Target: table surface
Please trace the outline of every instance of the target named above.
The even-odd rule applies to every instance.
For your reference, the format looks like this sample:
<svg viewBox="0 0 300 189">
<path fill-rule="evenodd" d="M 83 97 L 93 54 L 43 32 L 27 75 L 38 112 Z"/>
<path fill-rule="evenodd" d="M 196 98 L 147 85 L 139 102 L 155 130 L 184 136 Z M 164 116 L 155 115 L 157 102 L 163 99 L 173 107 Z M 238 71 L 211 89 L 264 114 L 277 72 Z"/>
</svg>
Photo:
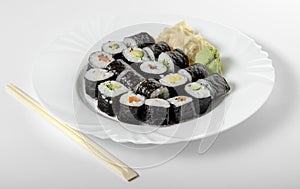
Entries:
<svg viewBox="0 0 300 189">
<path fill-rule="evenodd" d="M 167 187 L 178 188 L 257 188 L 299 188 L 300 162 L 300 129 L 299 125 L 300 105 L 299 90 L 300 76 L 300 64 L 298 58 L 300 46 L 299 34 L 300 30 L 300 20 L 299 1 L 293 0 L 280 1 L 262 0 L 242 1 L 236 0 L 218 1 L 199 1 L 187 0 L 183 1 L 175 0 L 171 2 L 154 0 L 148 3 L 137 0 L 129 1 L 61 1 L 57 0 L 47 1 L 30 0 L 24 1 L 15 1 L 1 0 L 0 12 L 1 33 L 0 38 L 1 63 L 0 76 L 1 85 L 0 96 L 1 101 L 0 112 L 1 118 L 0 147 L 1 151 L 0 160 L 0 188 L 73 188 L 163 188 Z M 145 151 L 152 148 L 147 145 L 140 146 L 129 144 L 121 145 L 109 140 L 98 141 L 107 149 L 132 166 L 137 168 L 140 175 L 138 179 L 128 183 L 121 179 L 70 139 L 53 127 L 49 123 L 6 93 L 4 86 L 8 83 L 14 83 L 36 98 L 32 84 L 31 75 L 33 63 L 40 51 L 60 35 L 68 31 L 77 25 L 96 15 L 99 16 L 125 13 L 132 10 L 139 12 L 158 13 L 166 12 L 187 15 L 191 15 L 225 24 L 236 28 L 254 38 L 269 53 L 276 71 L 276 80 L 273 92 L 264 106 L 250 118 L 233 129 L 220 134 L 210 149 L 204 154 L 197 153 L 201 141 L 193 141 L 185 146 L 181 143 L 170 145 L 165 145 Z M 172 153 L 184 147 L 182 151 L 170 159 Z"/>
</svg>

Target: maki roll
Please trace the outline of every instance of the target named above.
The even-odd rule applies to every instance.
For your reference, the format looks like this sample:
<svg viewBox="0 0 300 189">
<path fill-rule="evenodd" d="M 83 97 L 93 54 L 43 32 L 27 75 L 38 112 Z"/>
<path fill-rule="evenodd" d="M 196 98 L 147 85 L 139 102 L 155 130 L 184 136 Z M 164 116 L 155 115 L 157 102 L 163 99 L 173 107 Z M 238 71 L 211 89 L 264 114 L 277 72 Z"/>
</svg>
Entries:
<svg viewBox="0 0 300 189">
<path fill-rule="evenodd" d="M 98 104 L 97 106 L 99 110 L 105 113 L 110 116 L 114 116 L 118 114 L 120 103 L 119 101 L 121 94 L 128 92 L 128 89 L 123 85 L 122 84 L 115 81 L 108 81 L 101 83 L 98 87 Z"/>
<path fill-rule="evenodd" d="M 106 69 L 110 71 L 116 76 L 117 76 L 127 68 L 131 67 L 121 59 L 116 59 L 118 60 L 115 60 L 106 66 Z"/>
<path fill-rule="evenodd" d="M 134 94 L 133 92 L 129 92 L 124 94 L 120 97 L 120 105 L 119 112 L 117 116 L 118 120 L 122 122 L 133 124 L 139 124 L 143 123 L 141 121 L 143 117 L 143 114 L 145 110 L 145 104 L 144 106 L 145 98 L 145 97 L 141 95 Z"/>
<path fill-rule="evenodd" d="M 169 93 L 168 89 L 160 84 L 159 82 L 152 78 L 148 78 L 150 79 L 147 79 L 142 82 L 137 86 L 136 91 L 137 94 L 140 94 L 146 97 L 147 98 L 159 98 L 166 99 L 169 97 Z"/>
<path fill-rule="evenodd" d="M 170 123 L 178 123 L 182 121 L 188 120 L 193 118 L 195 114 L 195 112 L 193 104 L 193 100 L 191 97 L 185 96 L 178 96 L 168 99 L 169 102 L 171 106 L 170 109 Z"/>
<path fill-rule="evenodd" d="M 207 68 L 203 65 L 199 63 L 197 63 L 184 69 L 181 69 L 177 72 L 181 75 L 187 78 L 189 80 L 187 81 L 194 82 L 198 80 L 198 79 L 202 79 L 208 76 L 208 72 Z"/>
<path fill-rule="evenodd" d="M 230 87 L 225 78 L 220 75 L 216 73 L 209 76 L 204 79 L 201 79 L 197 81 L 200 85 L 204 86 L 209 89 L 211 94 L 212 98 L 216 98 L 221 97 L 225 95 L 230 91 Z"/>
<path fill-rule="evenodd" d="M 89 57 L 88 70 L 92 68 L 104 68 L 110 63 L 115 60 L 114 59 L 111 54 L 109 54 L 105 52 L 101 51 L 95 51 L 97 52 L 93 52 Z"/>
<path fill-rule="evenodd" d="M 116 81 L 121 83 L 122 84 L 126 87 L 132 90 L 133 91 L 135 91 L 137 85 L 145 80 L 145 78 L 139 74 L 134 70 L 131 67 L 130 69 L 126 69 L 122 72 L 120 73 L 116 79 Z"/>
<path fill-rule="evenodd" d="M 189 60 L 187 56 L 188 55 L 185 55 L 183 51 L 179 49 L 174 49 L 176 50 L 164 52 L 159 55 L 158 60 L 160 62 L 166 66 L 170 72 L 176 72 L 180 69 L 183 69 L 189 66 Z"/>
<path fill-rule="evenodd" d="M 147 54 L 143 49 L 135 47 L 130 47 L 126 49 L 122 52 L 123 58 L 123 60 L 130 65 L 130 64 L 135 63 L 141 63 L 146 60 L 148 60 Z"/>
<path fill-rule="evenodd" d="M 190 95 L 193 99 L 193 101 L 196 115 L 200 115 L 206 112 L 208 108 L 211 103 L 212 99 L 209 89 L 206 87 L 197 82 L 193 82 L 186 85 L 185 86 L 185 90 L 189 96 Z"/>
<path fill-rule="evenodd" d="M 86 72 L 84 77 L 85 83 L 85 88 L 86 94 L 88 94 L 91 98 L 95 98 L 95 100 L 98 96 L 98 86 L 99 84 L 108 80 L 112 78 L 113 74 L 113 73 L 103 69 L 93 68 Z"/>
<path fill-rule="evenodd" d="M 161 53 L 164 52 L 171 51 L 171 49 L 169 45 L 165 42 L 162 41 L 157 43 L 143 48 L 147 53 L 148 55 L 151 60 L 156 60 Z"/>
<path fill-rule="evenodd" d="M 153 99 L 146 99 L 145 104 L 145 122 L 150 125 L 155 125 L 159 126 L 163 125 L 167 125 L 169 121 L 169 110 L 170 106 L 169 102 L 163 99 L 155 98 Z"/>
<path fill-rule="evenodd" d="M 146 32 L 142 32 L 135 35 L 127 37 L 124 38 L 123 41 L 128 47 L 137 47 L 142 48 L 151 45 L 155 43 L 155 39 L 149 34 Z"/>
<path fill-rule="evenodd" d="M 170 73 L 159 80 L 160 83 L 168 88 L 170 96 L 171 97 L 172 97 L 185 94 L 184 91 L 184 87 L 187 82 L 187 78 L 184 77 L 176 73 Z"/>
<path fill-rule="evenodd" d="M 167 71 L 167 67 L 164 65 L 156 61 L 145 61 L 144 63 L 140 64 L 139 69 L 142 75 L 143 75 L 148 78 L 160 79 L 161 77 L 161 75 L 165 74 Z"/>
<path fill-rule="evenodd" d="M 122 51 L 127 48 L 125 44 L 123 42 L 113 41 L 109 41 L 107 42 L 102 45 L 102 49 L 103 51 L 112 55 L 114 59 L 117 59 L 122 57 Z"/>
</svg>

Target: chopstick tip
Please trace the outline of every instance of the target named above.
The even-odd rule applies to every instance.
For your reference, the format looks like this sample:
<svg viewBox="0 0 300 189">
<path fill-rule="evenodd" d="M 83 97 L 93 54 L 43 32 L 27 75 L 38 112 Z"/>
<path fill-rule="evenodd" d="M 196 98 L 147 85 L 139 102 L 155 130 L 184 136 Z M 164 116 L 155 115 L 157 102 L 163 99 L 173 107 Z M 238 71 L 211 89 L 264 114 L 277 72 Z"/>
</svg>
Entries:
<svg viewBox="0 0 300 189">
<path fill-rule="evenodd" d="M 130 182 L 133 180 L 134 180 L 139 177 L 139 174 L 135 173 L 137 174 L 129 178 L 127 178 L 127 181 Z"/>
</svg>

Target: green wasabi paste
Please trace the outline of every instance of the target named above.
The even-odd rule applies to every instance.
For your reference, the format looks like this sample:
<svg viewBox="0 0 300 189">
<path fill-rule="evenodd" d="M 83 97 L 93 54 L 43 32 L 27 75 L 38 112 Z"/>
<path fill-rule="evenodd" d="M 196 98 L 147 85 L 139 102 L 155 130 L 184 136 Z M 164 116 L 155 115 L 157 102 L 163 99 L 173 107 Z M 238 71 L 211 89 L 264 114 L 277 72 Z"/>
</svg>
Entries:
<svg viewBox="0 0 300 189">
<path fill-rule="evenodd" d="M 223 75 L 223 66 L 221 62 L 220 57 L 218 50 L 214 47 L 210 45 L 207 45 L 200 51 L 196 54 L 195 59 L 195 63 L 200 63 L 204 65 L 205 65 L 209 72 L 209 74 L 216 73 Z"/>
</svg>

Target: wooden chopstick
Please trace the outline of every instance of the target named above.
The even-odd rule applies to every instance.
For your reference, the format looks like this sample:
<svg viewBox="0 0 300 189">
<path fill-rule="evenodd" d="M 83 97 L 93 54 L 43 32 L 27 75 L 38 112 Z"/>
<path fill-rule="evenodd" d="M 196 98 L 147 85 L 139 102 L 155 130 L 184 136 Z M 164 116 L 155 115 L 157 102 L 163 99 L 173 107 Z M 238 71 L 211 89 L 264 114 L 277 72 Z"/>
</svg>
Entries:
<svg viewBox="0 0 300 189">
<path fill-rule="evenodd" d="M 93 155 L 105 164 L 115 172 L 128 181 L 130 181 L 138 177 L 138 173 L 121 161 L 104 149 L 94 142 L 89 138 L 83 134 L 67 125 L 67 124 L 61 122 L 54 117 L 50 114 L 36 101 L 20 89 L 12 84 L 7 84 L 6 89 L 14 95 L 18 99 L 30 107 L 46 119 L 64 133 L 83 147 L 87 150 Z"/>
</svg>

